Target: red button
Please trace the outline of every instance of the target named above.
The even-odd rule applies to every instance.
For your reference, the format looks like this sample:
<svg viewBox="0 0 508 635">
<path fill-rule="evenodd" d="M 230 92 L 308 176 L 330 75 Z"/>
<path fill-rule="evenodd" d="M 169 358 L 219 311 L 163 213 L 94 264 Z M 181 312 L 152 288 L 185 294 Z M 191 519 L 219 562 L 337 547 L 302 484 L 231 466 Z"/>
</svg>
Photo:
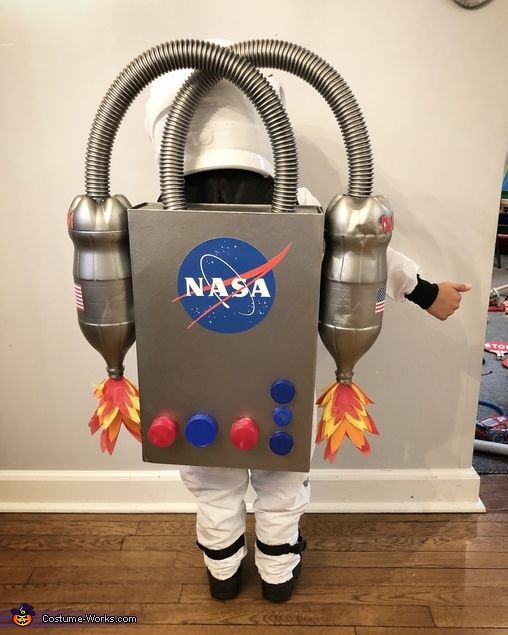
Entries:
<svg viewBox="0 0 508 635">
<path fill-rule="evenodd" d="M 178 426 L 177 422 L 165 416 L 159 416 L 153 420 L 148 429 L 148 440 L 154 445 L 162 448 L 171 446 L 177 438 L 178 432 Z"/>
<path fill-rule="evenodd" d="M 234 447 L 235 447 L 241 450 L 248 450 L 253 448 L 257 443 L 259 436 L 259 428 L 255 421 L 250 418 L 246 417 L 237 420 L 233 423 L 230 432 L 230 439 Z"/>
</svg>

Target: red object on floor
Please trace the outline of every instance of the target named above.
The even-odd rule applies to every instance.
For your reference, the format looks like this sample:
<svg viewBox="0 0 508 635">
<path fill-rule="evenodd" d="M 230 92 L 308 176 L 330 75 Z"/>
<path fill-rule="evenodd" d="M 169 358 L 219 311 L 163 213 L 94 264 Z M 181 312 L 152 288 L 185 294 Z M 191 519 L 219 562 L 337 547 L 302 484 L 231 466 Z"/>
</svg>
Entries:
<svg viewBox="0 0 508 635">
<path fill-rule="evenodd" d="M 475 437 L 476 439 L 499 443 L 508 443 L 508 417 L 504 415 L 498 415 L 500 416 L 486 418 L 476 423 Z"/>
<path fill-rule="evenodd" d="M 486 342 L 484 346 L 485 350 L 489 351 L 490 352 L 496 353 L 500 351 L 508 353 L 508 342 L 494 341 L 490 341 L 492 342 Z"/>
</svg>

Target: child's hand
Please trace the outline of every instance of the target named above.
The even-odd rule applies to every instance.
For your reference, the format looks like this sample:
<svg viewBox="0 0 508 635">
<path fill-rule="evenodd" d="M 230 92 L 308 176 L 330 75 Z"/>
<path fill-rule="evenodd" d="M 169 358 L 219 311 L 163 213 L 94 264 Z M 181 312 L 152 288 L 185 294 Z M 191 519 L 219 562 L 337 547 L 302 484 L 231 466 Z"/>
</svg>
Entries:
<svg viewBox="0 0 508 635">
<path fill-rule="evenodd" d="M 472 288 L 472 284 L 468 283 L 469 284 L 450 282 L 442 282 L 438 284 L 439 289 L 438 294 L 434 302 L 427 310 L 430 314 L 440 320 L 444 321 L 458 309 L 461 301 L 461 294 L 468 291 Z"/>
</svg>

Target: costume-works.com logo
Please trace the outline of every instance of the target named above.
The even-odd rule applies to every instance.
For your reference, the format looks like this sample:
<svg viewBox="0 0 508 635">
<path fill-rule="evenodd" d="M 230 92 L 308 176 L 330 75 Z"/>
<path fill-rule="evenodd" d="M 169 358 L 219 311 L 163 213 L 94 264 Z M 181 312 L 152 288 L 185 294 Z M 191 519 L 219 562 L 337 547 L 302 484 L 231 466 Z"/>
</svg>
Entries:
<svg viewBox="0 0 508 635">
<path fill-rule="evenodd" d="M 188 328 L 198 324 L 209 330 L 221 333 L 236 333 L 248 330 L 258 325 L 269 313 L 274 303 L 276 290 L 275 278 L 273 270 L 286 256 L 291 246 L 290 244 L 269 260 L 254 246 L 238 238 L 226 237 L 218 237 L 206 241 L 198 245 L 189 252 L 181 264 L 177 280 L 178 296 L 173 302 L 179 301 L 191 319 Z"/>
<path fill-rule="evenodd" d="M 12 619 L 11 617 L 13 623 L 18 626 L 23 627 L 30 625 L 32 622 L 35 612 L 32 606 L 23 602 L 19 607 L 13 608 L 11 609 Z"/>
</svg>

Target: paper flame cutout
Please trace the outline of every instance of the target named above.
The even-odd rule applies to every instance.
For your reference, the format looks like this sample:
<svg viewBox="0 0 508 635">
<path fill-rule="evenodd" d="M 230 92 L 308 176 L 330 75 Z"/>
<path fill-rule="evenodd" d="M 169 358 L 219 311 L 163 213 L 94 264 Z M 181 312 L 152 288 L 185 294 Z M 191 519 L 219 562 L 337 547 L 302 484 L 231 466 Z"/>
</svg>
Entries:
<svg viewBox="0 0 508 635">
<path fill-rule="evenodd" d="M 374 434 L 379 434 L 374 422 L 366 410 L 366 406 L 373 403 L 361 389 L 353 383 L 349 384 L 335 383 L 326 389 L 316 403 L 323 409 L 318 428 L 316 443 L 320 443 L 325 440 L 327 441 L 324 457 L 330 462 L 334 462 L 338 451 L 346 435 L 363 454 L 370 454 L 370 446 L 365 436 L 365 432 L 370 432 Z"/>
<path fill-rule="evenodd" d="M 139 410 L 139 393 L 136 387 L 123 377 L 118 379 L 107 378 L 99 385 L 95 386 L 94 396 L 101 401 L 89 423 L 90 430 L 92 435 L 100 429 L 102 430 L 100 443 L 102 452 L 107 451 L 111 456 L 115 447 L 122 423 L 137 440 L 141 442 L 141 434 Z"/>
</svg>

